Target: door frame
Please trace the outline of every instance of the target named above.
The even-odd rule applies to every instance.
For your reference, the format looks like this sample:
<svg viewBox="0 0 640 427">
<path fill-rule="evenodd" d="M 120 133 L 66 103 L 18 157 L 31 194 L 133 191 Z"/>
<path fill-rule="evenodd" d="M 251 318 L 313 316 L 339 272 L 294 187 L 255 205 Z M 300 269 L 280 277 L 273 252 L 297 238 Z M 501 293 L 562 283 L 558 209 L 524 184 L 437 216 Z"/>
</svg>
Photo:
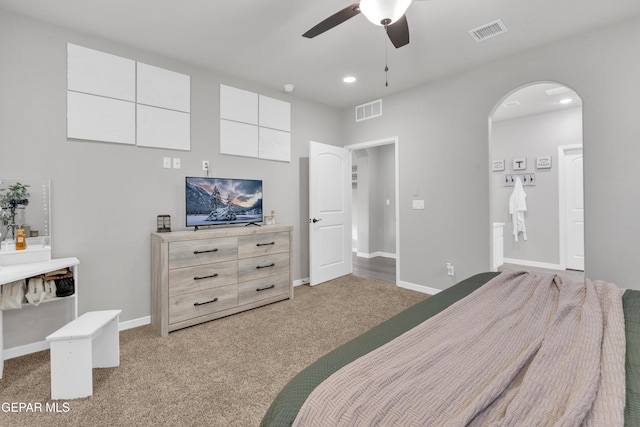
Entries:
<svg viewBox="0 0 640 427">
<path fill-rule="evenodd" d="M 583 149 L 583 144 L 572 144 L 568 145 L 562 145 L 558 147 L 558 180 L 559 186 L 558 190 L 559 198 L 559 264 L 562 270 L 567 269 L 567 247 L 566 243 L 567 233 L 566 227 L 567 219 L 567 215 L 565 203 L 564 203 L 566 195 L 566 179 L 565 160 L 568 151 L 578 149 L 578 148 Z"/>
<path fill-rule="evenodd" d="M 489 166 L 488 171 L 489 195 L 489 214 L 488 233 L 487 233 L 489 245 L 489 270 L 495 271 L 494 265 L 493 242 L 493 225 L 495 214 L 493 206 L 494 190 L 493 180 L 496 172 L 491 167 L 493 160 L 498 160 L 493 157 L 493 116 L 500 105 L 510 96 L 522 89 L 535 85 L 549 83 L 561 85 L 573 90 L 580 99 L 584 102 L 583 98 L 578 91 L 566 84 L 553 80 L 534 80 L 519 86 L 511 90 L 497 101 L 488 116 L 487 137 L 488 147 L 486 160 Z M 558 269 L 566 269 L 566 246 L 564 242 L 566 235 L 564 220 L 559 217 L 560 227 L 558 234 L 559 246 L 559 255 L 558 264 L 553 264 L 533 262 L 526 263 L 531 266 L 557 270 Z M 582 120 L 582 125 L 581 144 L 570 144 L 581 147 L 584 147 L 584 120 Z M 557 163 L 561 164 L 560 158 L 564 153 L 560 154 L 560 149 L 558 149 L 559 154 Z M 584 103 L 581 107 L 582 115 L 584 115 Z M 560 185 L 558 179 L 558 190 L 560 190 Z M 587 261 L 585 255 L 585 271 Z M 564 211 L 558 206 L 559 211 Z"/>
<path fill-rule="evenodd" d="M 399 138 L 396 136 L 390 137 L 348 145 L 344 147 L 349 150 L 350 156 L 349 154 L 350 170 L 353 163 L 352 160 L 352 152 L 357 150 L 393 144 L 394 148 L 395 199 L 395 210 L 396 222 L 395 226 L 396 242 L 396 286 L 400 285 L 400 214 L 399 201 L 400 197 L 399 188 Z M 352 203 L 351 197 L 349 202 Z M 351 253 L 351 247 L 349 249 Z"/>
</svg>

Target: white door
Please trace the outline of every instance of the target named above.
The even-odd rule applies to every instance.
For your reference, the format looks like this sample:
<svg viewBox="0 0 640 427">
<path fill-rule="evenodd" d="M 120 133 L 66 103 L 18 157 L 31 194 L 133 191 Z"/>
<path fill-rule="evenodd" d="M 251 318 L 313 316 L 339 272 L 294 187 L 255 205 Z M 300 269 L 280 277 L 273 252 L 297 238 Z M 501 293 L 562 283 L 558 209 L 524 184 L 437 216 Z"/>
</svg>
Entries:
<svg viewBox="0 0 640 427">
<path fill-rule="evenodd" d="M 582 148 L 575 148 L 565 151 L 564 165 L 566 189 L 565 193 L 566 225 L 566 268 L 576 270 L 584 271 L 584 212 L 583 189 L 583 159 Z"/>
<path fill-rule="evenodd" d="M 310 244 L 310 282 L 311 286 L 348 274 L 352 272 L 351 251 L 351 218 L 350 214 L 351 180 L 349 152 L 346 148 L 323 144 L 311 141 L 310 145 L 309 166 L 309 207 L 310 217 L 309 222 Z"/>
</svg>

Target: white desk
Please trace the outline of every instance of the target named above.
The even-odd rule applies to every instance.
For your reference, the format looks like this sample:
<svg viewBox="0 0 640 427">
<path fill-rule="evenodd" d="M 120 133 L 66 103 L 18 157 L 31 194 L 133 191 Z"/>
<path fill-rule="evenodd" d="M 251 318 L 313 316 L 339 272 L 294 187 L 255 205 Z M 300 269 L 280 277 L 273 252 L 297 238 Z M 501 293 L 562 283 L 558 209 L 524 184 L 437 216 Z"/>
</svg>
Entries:
<svg viewBox="0 0 640 427">
<path fill-rule="evenodd" d="M 70 258 L 53 259 L 49 261 L 8 266 L 4 266 L 0 268 L 0 286 L 19 280 L 25 279 L 45 273 L 65 268 L 70 267 L 73 273 L 75 285 L 75 291 L 73 295 L 68 297 L 44 300 L 43 303 L 48 302 L 53 302 L 63 299 L 73 298 L 74 302 L 73 307 L 73 319 L 77 319 L 78 309 L 78 301 L 77 296 L 78 288 L 77 267 L 80 261 L 74 257 Z M 4 357 L 3 324 L 3 311 L 0 309 L 0 379 L 2 378 L 5 356 Z"/>
</svg>

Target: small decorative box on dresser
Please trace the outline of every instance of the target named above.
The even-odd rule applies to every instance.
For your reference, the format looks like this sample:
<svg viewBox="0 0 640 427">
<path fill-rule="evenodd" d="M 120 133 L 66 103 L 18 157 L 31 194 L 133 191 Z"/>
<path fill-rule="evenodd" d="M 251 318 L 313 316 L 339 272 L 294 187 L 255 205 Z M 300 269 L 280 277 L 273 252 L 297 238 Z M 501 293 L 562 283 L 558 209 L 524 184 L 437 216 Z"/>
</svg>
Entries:
<svg viewBox="0 0 640 427">
<path fill-rule="evenodd" d="M 293 298 L 293 283 L 292 226 L 271 225 L 258 227 L 234 227 L 165 233 L 151 233 L 151 323 L 161 336 L 167 336 L 169 332 L 285 299 Z"/>
</svg>

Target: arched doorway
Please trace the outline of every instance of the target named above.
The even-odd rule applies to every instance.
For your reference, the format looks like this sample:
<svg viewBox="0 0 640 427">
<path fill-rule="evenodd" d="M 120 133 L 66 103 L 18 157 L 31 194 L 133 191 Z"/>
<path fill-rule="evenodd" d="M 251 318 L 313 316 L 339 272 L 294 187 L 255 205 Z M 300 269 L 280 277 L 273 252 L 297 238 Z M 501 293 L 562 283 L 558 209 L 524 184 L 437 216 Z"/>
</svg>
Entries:
<svg viewBox="0 0 640 427">
<path fill-rule="evenodd" d="M 501 264 L 518 268 L 547 271 L 565 271 L 569 268 L 582 271 L 572 275 L 584 277 L 584 226 L 582 172 L 582 100 L 576 92 L 564 85 L 554 82 L 536 82 L 516 89 L 505 96 L 495 107 L 489 118 L 489 151 L 491 160 L 490 183 L 490 213 L 492 232 L 492 267 L 499 270 Z M 527 209 L 524 215 L 526 233 L 513 233 L 513 220 L 509 205 L 518 177 L 523 184 Z M 582 263 L 568 262 L 582 257 Z"/>
</svg>

